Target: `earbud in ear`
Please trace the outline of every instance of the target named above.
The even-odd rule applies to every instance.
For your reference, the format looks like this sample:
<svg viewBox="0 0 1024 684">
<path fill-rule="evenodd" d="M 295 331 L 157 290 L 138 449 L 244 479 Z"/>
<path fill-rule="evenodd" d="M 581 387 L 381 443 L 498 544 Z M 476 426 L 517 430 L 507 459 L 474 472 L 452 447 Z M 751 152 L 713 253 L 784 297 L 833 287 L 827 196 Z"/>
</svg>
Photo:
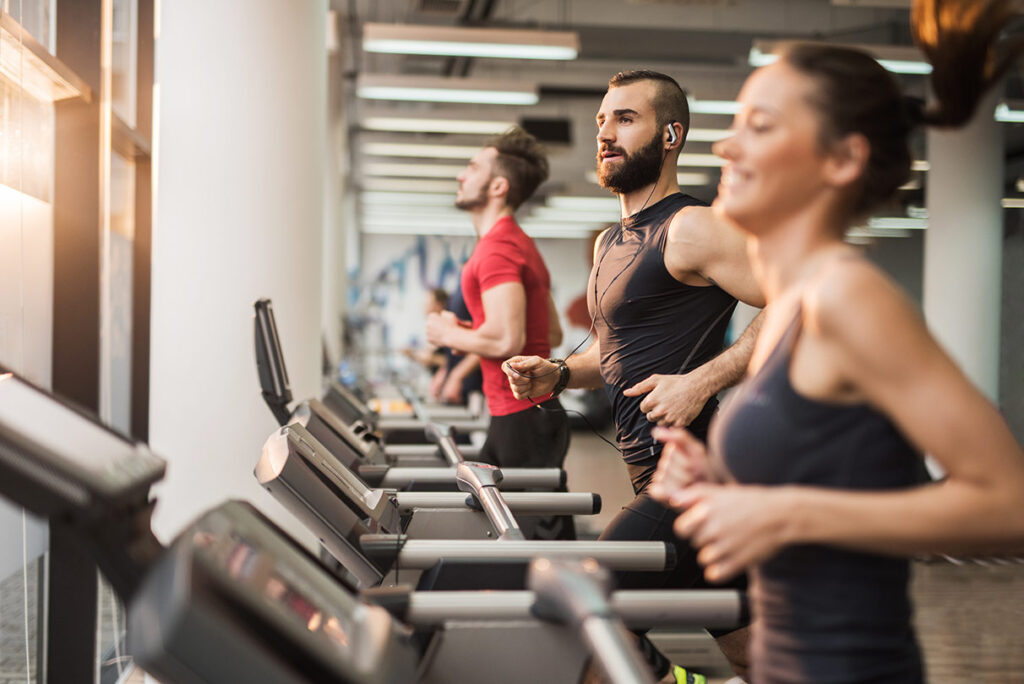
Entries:
<svg viewBox="0 0 1024 684">
<path fill-rule="evenodd" d="M 670 121 L 667 126 L 668 142 L 670 145 L 674 145 L 678 139 L 678 135 L 674 126 L 678 122 Z"/>
</svg>

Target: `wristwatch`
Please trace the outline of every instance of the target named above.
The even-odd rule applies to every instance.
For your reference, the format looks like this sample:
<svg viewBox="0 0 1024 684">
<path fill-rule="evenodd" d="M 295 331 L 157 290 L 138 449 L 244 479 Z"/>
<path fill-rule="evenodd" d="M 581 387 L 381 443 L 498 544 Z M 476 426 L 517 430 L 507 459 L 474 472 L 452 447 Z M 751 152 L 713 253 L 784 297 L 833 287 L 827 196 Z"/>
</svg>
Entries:
<svg viewBox="0 0 1024 684">
<path fill-rule="evenodd" d="M 548 362 L 558 365 L 559 377 L 551 393 L 552 398 L 557 397 L 567 386 L 569 382 L 571 373 L 569 367 L 563 359 L 553 358 L 549 358 Z"/>
</svg>

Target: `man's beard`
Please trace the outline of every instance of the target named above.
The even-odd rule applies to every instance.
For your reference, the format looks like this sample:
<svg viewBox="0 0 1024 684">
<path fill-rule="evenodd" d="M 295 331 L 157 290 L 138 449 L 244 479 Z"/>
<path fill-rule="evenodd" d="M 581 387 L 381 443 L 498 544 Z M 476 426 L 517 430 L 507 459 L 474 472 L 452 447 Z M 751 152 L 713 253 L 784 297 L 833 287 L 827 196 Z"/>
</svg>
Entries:
<svg viewBox="0 0 1024 684">
<path fill-rule="evenodd" d="M 469 211 L 485 206 L 488 200 L 487 195 L 487 189 L 484 185 L 476 197 L 463 198 L 461 199 L 456 196 L 455 207 L 460 210 Z"/>
<path fill-rule="evenodd" d="M 599 149 L 597 169 L 598 180 L 601 186 L 618 194 L 627 194 L 657 182 L 664 159 L 660 132 L 654 135 L 650 141 L 634 153 L 628 154 L 621 148 L 610 146 L 603 148 L 623 155 L 622 163 L 615 167 L 602 164 Z"/>
</svg>

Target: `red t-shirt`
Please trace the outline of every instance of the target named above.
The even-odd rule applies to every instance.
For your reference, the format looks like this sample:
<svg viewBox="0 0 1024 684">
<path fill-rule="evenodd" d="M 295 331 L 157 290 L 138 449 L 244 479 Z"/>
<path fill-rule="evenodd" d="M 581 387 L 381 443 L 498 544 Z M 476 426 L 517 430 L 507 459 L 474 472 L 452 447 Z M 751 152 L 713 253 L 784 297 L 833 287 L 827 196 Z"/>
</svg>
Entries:
<svg viewBox="0 0 1024 684">
<path fill-rule="evenodd" d="M 461 275 L 462 292 L 472 319 L 473 329 L 479 328 L 485 319 L 481 293 L 491 288 L 508 282 L 517 281 L 523 284 L 526 295 L 526 342 L 519 354 L 546 357 L 550 355 L 550 345 L 548 339 L 550 323 L 549 314 L 550 275 L 532 239 L 526 235 L 512 217 L 502 217 L 478 242 Z M 483 389 L 491 415 L 498 416 L 519 412 L 534 406 L 529 400 L 516 400 L 512 394 L 507 378 L 500 366 L 504 359 L 481 358 Z M 533 399 L 538 403 L 550 397 L 545 396 Z"/>
</svg>

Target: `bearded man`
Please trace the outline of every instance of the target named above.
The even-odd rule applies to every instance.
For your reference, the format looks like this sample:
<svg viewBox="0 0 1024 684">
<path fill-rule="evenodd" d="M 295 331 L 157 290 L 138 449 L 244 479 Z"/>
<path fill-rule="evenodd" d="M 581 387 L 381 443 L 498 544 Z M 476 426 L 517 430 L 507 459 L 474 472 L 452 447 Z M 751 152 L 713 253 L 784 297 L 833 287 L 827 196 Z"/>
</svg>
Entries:
<svg viewBox="0 0 1024 684">
<path fill-rule="evenodd" d="M 618 588 L 687 588 L 707 586 L 693 549 L 671 531 L 676 514 L 646 494 L 663 445 L 651 435 L 656 424 L 684 427 L 703 441 L 717 405 L 716 393 L 742 379 L 761 320 L 759 315 L 733 345 L 723 351 L 726 330 L 737 300 L 759 307 L 765 303 L 750 270 L 745 239 L 738 229 L 716 218 L 707 204 L 679 191 L 676 164 L 689 127 L 689 110 L 684 92 L 673 78 L 654 71 L 629 71 L 613 76 L 597 116 L 597 170 L 600 183 L 619 196 L 622 221 L 599 236 L 588 288 L 588 303 L 597 339 L 584 353 L 561 361 L 518 355 L 502 365 L 515 397 L 543 396 L 565 387 L 606 388 L 617 429 L 617 440 L 637 497 L 606 527 L 601 540 L 661 540 L 677 545 L 677 568 L 666 573 L 617 573 Z M 737 674 L 745 675 L 747 628 L 726 632 L 712 632 Z M 652 663 L 671 681 L 697 681 L 680 668 L 670 668 L 667 660 L 652 657 Z"/>
</svg>

